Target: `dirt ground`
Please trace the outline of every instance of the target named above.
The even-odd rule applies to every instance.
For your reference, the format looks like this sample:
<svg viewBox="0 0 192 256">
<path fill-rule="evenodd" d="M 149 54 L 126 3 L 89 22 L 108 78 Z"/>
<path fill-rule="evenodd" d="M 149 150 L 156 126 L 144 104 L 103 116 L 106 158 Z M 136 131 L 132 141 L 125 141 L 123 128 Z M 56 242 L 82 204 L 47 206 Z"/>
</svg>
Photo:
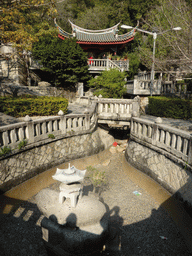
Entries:
<svg viewBox="0 0 192 256">
<path fill-rule="evenodd" d="M 106 181 L 106 185 L 94 192 L 93 187 L 89 179 L 85 178 L 83 194 L 96 197 L 105 204 L 106 210 L 110 212 L 110 223 L 118 232 L 118 238 L 112 246 L 113 250 L 103 252 L 103 255 L 129 255 L 133 256 L 140 255 L 146 256 L 153 255 L 160 256 L 171 255 L 184 256 L 191 255 L 178 228 L 164 208 L 149 194 L 136 183 L 134 183 L 123 169 L 122 165 L 124 156 L 124 152 L 112 153 L 108 152 L 103 158 L 103 162 L 91 165 L 96 169 L 105 173 Z M 9 256 L 48 256 L 41 238 L 41 232 L 40 223 L 43 216 L 37 207 L 34 196 L 27 201 L 18 202 L 17 206 L 9 214 L 0 216 L 0 255 Z M 58 190 L 59 183 L 55 183 L 49 188 Z"/>
</svg>

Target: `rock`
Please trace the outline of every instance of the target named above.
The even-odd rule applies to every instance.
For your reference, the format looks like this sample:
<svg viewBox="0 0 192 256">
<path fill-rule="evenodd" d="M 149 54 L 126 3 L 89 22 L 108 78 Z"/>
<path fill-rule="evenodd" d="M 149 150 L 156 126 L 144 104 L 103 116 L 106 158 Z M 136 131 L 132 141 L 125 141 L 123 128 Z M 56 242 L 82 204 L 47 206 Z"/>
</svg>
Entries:
<svg viewBox="0 0 192 256">
<path fill-rule="evenodd" d="M 45 81 L 40 81 L 42 82 L 38 82 L 38 86 L 50 87 L 51 85 L 51 84 Z"/>
<path fill-rule="evenodd" d="M 119 152 L 119 153 L 124 151 L 126 149 L 120 146 L 117 146 L 117 152 Z"/>
<path fill-rule="evenodd" d="M 108 131 L 106 131 L 100 128 L 98 128 L 99 133 L 101 140 L 104 145 L 105 149 L 109 148 L 113 143 L 114 141 L 114 137 L 109 134 Z"/>
<path fill-rule="evenodd" d="M 110 158 L 109 160 L 104 161 L 102 165 L 104 166 L 108 166 L 110 162 Z"/>
<path fill-rule="evenodd" d="M 113 146 L 108 150 L 113 154 L 117 153 L 117 148 Z"/>
</svg>

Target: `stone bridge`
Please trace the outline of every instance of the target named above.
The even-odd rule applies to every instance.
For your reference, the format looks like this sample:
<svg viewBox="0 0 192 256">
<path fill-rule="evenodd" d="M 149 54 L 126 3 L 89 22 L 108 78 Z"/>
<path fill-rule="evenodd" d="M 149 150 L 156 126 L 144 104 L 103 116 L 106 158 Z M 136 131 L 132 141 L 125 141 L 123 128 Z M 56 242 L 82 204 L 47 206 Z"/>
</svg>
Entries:
<svg viewBox="0 0 192 256">
<path fill-rule="evenodd" d="M 84 114 L 76 114 L 60 115 L 52 117 L 42 118 L 38 120 L 33 120 L 27 116 L 24 122 L 8 125 L 0 127 L 0 148 L 9 147 L 14 150 L 23 140 L 27 140 L 27 147 L 33 147 L 45 143 L 50 140 L 49 136 L 52 135 L 56 140 L 65 137 L 72 136 L 89 133 L 97 127 L 97 123 L 112 123 L 122 125 L 130 126 L 130 122 L 132 115 L 139 116 L 139 97 L 132 100 L 110 99 L 93 99 L 89 101 L 88 107 Z"/>
</svg>

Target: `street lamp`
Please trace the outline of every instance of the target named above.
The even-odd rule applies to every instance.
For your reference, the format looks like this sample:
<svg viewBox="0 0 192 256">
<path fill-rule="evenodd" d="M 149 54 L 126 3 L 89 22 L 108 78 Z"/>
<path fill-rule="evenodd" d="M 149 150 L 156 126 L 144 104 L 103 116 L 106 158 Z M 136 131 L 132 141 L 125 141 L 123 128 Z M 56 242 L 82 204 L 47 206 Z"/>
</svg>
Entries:
<svg viewBox="0 0 192 256">
<path fill-rule="evenodd" d="M 169 29 L 160 33 L 152 32 L 151 32 L 137 28 L 135 28 L 136 30 L 149 34 L 153 36 L 153 58 L 152 62 L 151 77 L 151 78 L 150 95 L 152 96 L 153 85 L 154 81 L 154 71 L 155 57 L 155 53 L 156 41 L 157 35 L 163 34 L 171 30 L 177 31 L 182 29 L 180 28 L 182 27 L 174 27 L 176 28 Z M 121 28 L 127 29 L 131 29 L 134 27 L 126 25 L 121 25 Z"/>
</svg>

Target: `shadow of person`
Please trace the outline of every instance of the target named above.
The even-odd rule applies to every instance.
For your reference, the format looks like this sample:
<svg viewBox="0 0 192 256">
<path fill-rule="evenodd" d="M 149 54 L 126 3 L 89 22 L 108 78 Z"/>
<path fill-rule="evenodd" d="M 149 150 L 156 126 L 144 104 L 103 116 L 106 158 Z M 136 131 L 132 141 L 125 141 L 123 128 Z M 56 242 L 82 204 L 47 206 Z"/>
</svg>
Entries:
<svg viewBox="0 0 192 256">
<path fill-rule="evenodd" d="M 100 198 L 103 204 L 105 205 L 106 209 L 106 215 L 105 213 L 100 223 L 102 225 L 103 218 L 108 220 L 108 236 L 107 240 L 105 244 L 105 248 L 104 253 L 109 253 L 110 255 L 115 253 L 115 255 L 120 255 L 121 247 L 121 231 L 123 224 L 123 218 L 119 216 L 120 208 L 117 206 L 115 206 L 110 210 L 107 204 L 105 203 L 104 202 L 102 198 Z"/>
<path fill-rule="evenodd" d="M 94 227 L 86 229 L 85 227 L 81 229 L 81 228 L 77 227 L 77 218 L 75 213 L 71 213 L 67 216 L 65 224 L 59 224 L 56 216 L 52 215 L 48 218 L 44 217 L 41 223 L 42 231 L 42 236 L 48 255 L 54 256 L 63 255 L 68 255 L 72 256 L 79 255 L 100 255 L 100 251 L 103 249 L 103 244 L 106 240 L 106 233 L 102 231 L 101 234 L 96 233 Z"/>
</svg>

